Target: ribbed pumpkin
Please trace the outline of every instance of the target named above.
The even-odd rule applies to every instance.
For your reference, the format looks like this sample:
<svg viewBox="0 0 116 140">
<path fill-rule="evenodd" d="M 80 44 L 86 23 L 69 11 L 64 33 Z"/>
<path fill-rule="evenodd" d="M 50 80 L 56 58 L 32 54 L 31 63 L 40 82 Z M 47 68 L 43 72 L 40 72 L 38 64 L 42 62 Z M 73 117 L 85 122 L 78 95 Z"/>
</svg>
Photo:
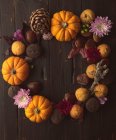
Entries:
<svg viewBox="0 0 116 140">
<path fill-rule="evenodd" d="M 2 71 L 3 79 L 8 83 L 11 85 L 19 85 L 24 81 L 26 80 L 29 74 L 29 66 L 25 60 L 19 57 L 16 57 L 12 56 L 8 58 L 3 62 L 2 67 Z"/>
<path fill-rule="evenodd" d="M 75 37 L 80 30 L 80 20 L 76 15 L 69 11 L 62 11 L 58 12 L 54 14 L 52 19 L 51 22 L 51 32 L 53 35 L 54 36 L 55 36 L 58 41 L 69 41 Z"/>
<path fill-rule="evenodd" d="M 42 96 L 34 95 L 36 96 L 33 96 L 31 101 L 25 110 L 25 114 L 28 119 L 33 122 L 39 123 L 45 120 L 47 120 L 50 115 L 52 111 L 52 105 L 50 101 L 46 98 Z"/>
</svg>

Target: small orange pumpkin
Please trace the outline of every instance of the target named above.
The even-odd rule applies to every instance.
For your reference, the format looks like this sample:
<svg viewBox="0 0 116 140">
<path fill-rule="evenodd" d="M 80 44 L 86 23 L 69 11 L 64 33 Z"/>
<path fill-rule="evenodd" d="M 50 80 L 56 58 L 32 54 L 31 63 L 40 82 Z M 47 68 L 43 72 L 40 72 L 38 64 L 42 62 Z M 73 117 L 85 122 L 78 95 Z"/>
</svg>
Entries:
<svg viewBox="0 0 116 140">
<path fill-rule="evenodd" d="M 54 14 L 52 19 L 51 22 L 51 32 L 53 35 L 54 36 L 55 36 L 58 41 L 69 41 L 75 37 L 80 30 L 80 19 L 75 15 L 71 12 L 69 11 L 61 11 L 59 12 L 58 12 Z"/>
<path fill-rule="evenodd" d="M 19 57 L 16 57 L 12 56 L 8 58 L 3 62 L 2 67 L 2 71 L 3 79 L 11 85 L 19 85 L 24 81 L 26 80 L 29 74 L 29 66 L 25 60 Z"/>
<path fill-rule="evenodd" d="M 52 103 L 46 98 L 42 96 L 34 95 L 36 96 L 33 96 L 31 101 L 25 110 L 25 114 L 28 119 L 33 122 L 39 123 L 45 120 L 47 120 L 50 115 L 52 111 Z"/>
</svg>

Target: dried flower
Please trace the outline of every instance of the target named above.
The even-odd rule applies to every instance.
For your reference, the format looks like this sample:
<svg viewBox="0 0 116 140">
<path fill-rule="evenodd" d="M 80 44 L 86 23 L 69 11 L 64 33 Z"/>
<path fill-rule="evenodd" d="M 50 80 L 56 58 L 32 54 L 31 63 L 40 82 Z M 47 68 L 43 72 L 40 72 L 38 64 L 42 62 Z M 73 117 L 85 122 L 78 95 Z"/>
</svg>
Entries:
<svg viewBox="0 0 116 140">
<path fill-rule="evenodd" d="M 73 58 L 78 54 L 79 54 L 80 49 L 84 47 L 85 43 L 85 39 L 83 37 L 79 37 L 72 42 L 72 47 L 68 55 L 68 59 L 72 59 Z"/>
<path fill-rule="evenodd" d="M 103 104 L 101 105 L 105 104 L 106 100 L 107 102 L 107 97 L 101 97 L 103 98 L 98 98 L 100 102 L 100 104 Z"/>
<path fill-rule="evenodd" d="M 90 32 L 91 32 L 96 35 L 100 37 L 104 37 L 102 36 L 108 35 L 108 34 L 110 31 L 112 27 L 112 23 L 111 20 L 108 19 L 108 17 L 103 17 L 99 16 L 101 17 L 98 16 L 95 20 L 95 21 L 92 22 L 90 28 Z"/>
<path fill-rule="evenodd" d="M 73 105 L 70 101 L 63 100 L 59 102 L 56 106 L 57 109 L 65 116 L 69 115 L 71 109 Z"/>
<path fill-rule="evenodd" d="M 94 80 L 90 88 L 90 89 L 92 92 L 96 84 L 98 84 L 101 79 L 105 79 L 103 78 L 108 74 L 109 70 L 109 69 L 106 64 L 104 65 L 103 66 L 104 59 L 101 60 L 101 61 L 97 63 L 96 67 L 96 71 L 95 75 Z"/>
<path fill-rule="evenodd" d="M 86 58 L 88 62 L 92 63 L 96 63 L 101 60 L 101 57 L 99 51 L 96 49 L 98 48 L 92 47 L 88 48 L 84 48 L 80 49 L 80 53 L 84 59 L 85 58 Z"/>
<path fill-rule="evenodd" d="M 50 40 L 54 37 L 53 36 L 49 31 L 48 33 L 44 33 L 42 37 L 44 40 Z"/>
<path fill-rule="evenodd" d="M 22 32 L 22 30 L 18 29 L 17 29 L 16 32 L 15 31 L 13 36 L 15 41 L 16 40 L 23 41 L 24 39 Z"/>
<path fill-rule="evenodd" d="M 98 52 L 97 48 L 93 47 L 89 48 L 88 48 L 86 52 L 87 54 L 87 61 L 91 63 L 96 63 L 101 60 L 101 57 L 99 51 Z"/>
<path fill-rule="evenodd" d="M 87 58 L 87 49 L 85 48 L 81 48 L 79 52 L 81 54 L 83 58 Z"/>
<path fill-rule="evenodd" d="M 19 108 L 26 108 L 31 100 L 31 97 L 29 96 L 30 92 L 30 90 L 20 89 L 17 94 L 18 95 L 16 95 L 12 98 L 15 100 L 14 104 L 19 106 L 17 107 Z"/>
</svg>

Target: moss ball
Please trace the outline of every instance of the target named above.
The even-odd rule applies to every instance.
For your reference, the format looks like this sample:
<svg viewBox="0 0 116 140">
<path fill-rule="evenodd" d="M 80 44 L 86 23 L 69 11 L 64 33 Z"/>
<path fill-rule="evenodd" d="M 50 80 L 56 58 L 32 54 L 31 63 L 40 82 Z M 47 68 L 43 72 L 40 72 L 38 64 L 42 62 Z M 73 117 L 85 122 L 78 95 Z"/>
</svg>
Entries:
<svg viewBox="0 0 116 140">
<path fill-rule="evenodd" d="M 103 44 L 99 45 L 97 49 L 98 49 L 102 58 L 104 58 L 108 57 L 111 51 L 110 46 L 106 44 Z"/>
<path fill-rule="evenodd" d="M 94 64 L 92 64 L 88 66 L 86 70 L 86 73 L 89 78 L 94 79 L 94 78 L 96 71 L 96 65 Z"/>
<path fill-rule="evenodd" d="M 94 92 L 96 97 L 99 98 L 106 96 L 108 92 L 108 87 L 106 85 L 102 84 L 99 84 L 94 87 Z"/>
<path fill-rule="evenodd" d="M 75 119 L 79 119 L 82 115 L 83 113 L 83 109 L 80 105 L 76 104 L 74 104 L 70 111 L 70 114 L 71 118 Z"/>
<path fill-rule="evenodd" d="M 94 112 L 98 111 L 99 107 L 100 107 L 100 103 L 98 99 L 94 97 L 92 97 L 89 99 L 88 100 L 86 103 L 86 109 L 90 112 Z"/>
<path fill-rule="evenodd" d="M 36 58 L 40 56 L 41 54 L 41 47 L 37 44 L 32 44 L 28 46 L 26 50 L 26 53 L 28 57 L 32 58 Z"/>
<path fill-rule="evenodd" d="M 24 44 L 20 41 L 15 41 L 12 45 L 11 50 L 13 54 L 18 56 L 21 55 L 25 52 L 25 48 L 26 48 Z"/>
<path fill-rule="evenodd" d="M 82 102 L 86 101 L 89 95 L 89 93 L 88 89 L 84 88 L 80 88 L 76 90 L 75 95 L 78 101 Z"/>
</svg>

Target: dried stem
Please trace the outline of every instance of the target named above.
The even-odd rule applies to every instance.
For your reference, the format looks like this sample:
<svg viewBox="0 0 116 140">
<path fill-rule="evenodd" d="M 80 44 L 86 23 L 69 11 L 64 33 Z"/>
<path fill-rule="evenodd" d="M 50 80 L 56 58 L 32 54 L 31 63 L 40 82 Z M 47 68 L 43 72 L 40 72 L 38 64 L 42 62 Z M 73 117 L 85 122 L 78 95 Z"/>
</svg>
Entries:
<svg viewBox="0 0 116 140">
<path fill-rule="evenodd" d="M 96 68 L 96 72 L 94 78 L 94 80 L 90 88 L 90 90 L 93 94 L 93 90 L 96 84 L 98 84 L 101 79 L 105 79 L 104 78 L 109 71 L 109 69 L 105 63 L 103 66 L 103 60 L 104 62 L 103 58 L 101 61 L 97 63 Z"/>
</svg>

